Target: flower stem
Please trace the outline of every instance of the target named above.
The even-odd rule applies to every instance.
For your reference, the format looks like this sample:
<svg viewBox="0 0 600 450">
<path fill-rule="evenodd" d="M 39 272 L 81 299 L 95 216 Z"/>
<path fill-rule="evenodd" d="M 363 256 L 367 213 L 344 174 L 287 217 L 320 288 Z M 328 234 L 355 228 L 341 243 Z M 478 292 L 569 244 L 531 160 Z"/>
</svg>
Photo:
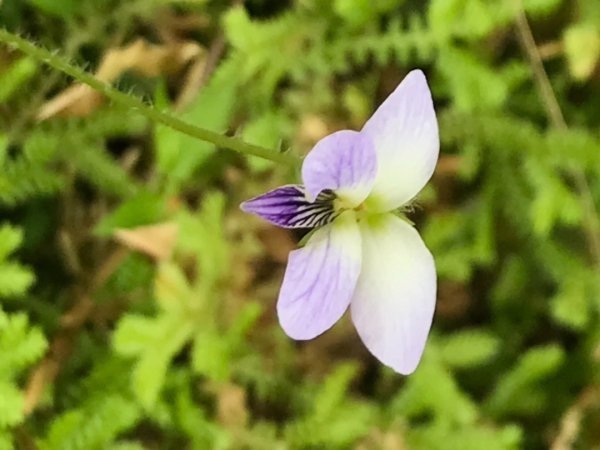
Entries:
<svg viewBox="0 0 600 450">
<path fill-rule="evenodd" d="M 283 153 L 263 147 L 244 142 L 240 139 L 223 135 L 188 123 L 148 105 L 138 98 L 120 91 L 98 79 L 91 74 L 71 64 L 56 53 L 47 50 L 32 43 L 27 40 L 4 29 L 0 28 L 0 41 L 61 72 L 65 73 L 79 82 L 87 85 L 96 90 L 117 104 L 135 110 L 152 121 L 160 123 L 173 129 L 198 139 L 212 143 L 219 147 L 230 149 L 240 153 L 259 157 L 279 163 L 294 165 L 298 163 L 298 158 L 288 153 Z"/>
</svg>

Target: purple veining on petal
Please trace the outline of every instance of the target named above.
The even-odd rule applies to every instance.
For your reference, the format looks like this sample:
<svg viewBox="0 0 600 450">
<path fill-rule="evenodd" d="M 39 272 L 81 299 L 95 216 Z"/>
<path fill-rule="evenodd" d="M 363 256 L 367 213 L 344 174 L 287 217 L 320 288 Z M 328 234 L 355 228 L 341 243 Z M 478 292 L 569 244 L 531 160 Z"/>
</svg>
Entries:
<svg viewBox="0 0 600 450">
<path fill-rule="evenodd" d="M 336 195 L 329 191 L 322 191 L 314 202 L 307 201 L 304 187 L 300 185 L 285 185 L 242 203 L 240 207 L 245 212 L 252 213 L 278 226 L 285 228 L 312 228 L 324 225 L 332 221 L 337 215 L 333 208 L 333 201 Z"/>
<path fill-rule="evenodd" d="M 377 170 L 376 152 L 370 137 L 355 131 L 343 130 L 334 133 L 320 140 L 305 158 L 302 169 L 302 175 L 306 188 L 308 200 L 314 199 L 321 191 L 327 189 L 343 192 L 348 199 L 357 205 L 361 203 L 369 193 L 375 178 Z"/>
<path fill-rule="evenodd" d="M 284 331 L 291 337 L 298 340 L 312 339 L 330 328 L 343 314 L 347 308 L 360 272 L 360 236 L 354 216 L 351 221 L 347 221 L 343 226 L 338 226 L 337 221 L 316 231 L 305 247 L 291 252 L 279 297 L 277 308 L 279 320 Z"/>
</svg>

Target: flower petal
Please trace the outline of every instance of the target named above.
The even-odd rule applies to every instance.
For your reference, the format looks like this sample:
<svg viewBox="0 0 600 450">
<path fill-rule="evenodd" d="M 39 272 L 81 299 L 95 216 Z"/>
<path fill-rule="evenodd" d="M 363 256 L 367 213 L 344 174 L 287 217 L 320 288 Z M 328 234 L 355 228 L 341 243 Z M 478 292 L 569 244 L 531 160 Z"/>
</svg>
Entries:
<svg viewBox="0 0 600 450">
<path fill-rule="evenodd" d="M 415 229 L 403 220 L 390 214 L 385 214 L 360 223 L 360 228 L 362 239 L 362 269 L 351 304 L 352 319 L 361 338 L 370 352 L 382 362 L 402 374 L 410 374 L 415 370 L 421 357 L 430 328 L 435 307 L 436 285 L 436 274 L 434 260 Z"/>
<path fill-rule="evenodd" d="M 300 185 L 285 185 L 242 203 L 240 207 L 244 212 L 253 213 L 278 226 L 285 228 L 309 228 L 318 227 L 331 222 L 337 216 L 333 208 L 333 202 L 335 195 L 329 191 L 322 191 L 314 202 L 307 201 L 304 187 Z"/>
<path fill-rule="evenodd" d="M 302 169 L 302 175 L 309 201 L 313 199 L 323 190 L 327 189 L 335 191 L 336 195 L 350 207 L 358 206 L 368 195 L 371 190 L 377 169 L 377 162 L 375 148 L 369 137 L 356 131 L 345 130 L 334 133 L 320 140 L 305 158 Z"/>
<path fill-rule="evenodd" d="M 370 199 L 374 207 L 380 211 L 388 211 L 398 208 L 413 198 L 423 187 L 431 177 L 438 159 L 439 145 L 438 127 L 430 91 L 424 74 L 419 70 L 412 70 L 376 111 L 363 128 L 362 133 L 370 137 L 376 148 L 379 168 Z"/>
<path fill-rule="evenodd" d="M 361 269 L 361 239 L 354 212 L 345 212 L 331 224 L 317 230 L 309 240 L 306 246 L 290 253 L 287 267 L 278 300 L 277 309 L 280 323 L 287 335 L 298 340 L 312 339 L 330 328 L 343 314 L 347 308 L 353 293 Z"/>
</svg>

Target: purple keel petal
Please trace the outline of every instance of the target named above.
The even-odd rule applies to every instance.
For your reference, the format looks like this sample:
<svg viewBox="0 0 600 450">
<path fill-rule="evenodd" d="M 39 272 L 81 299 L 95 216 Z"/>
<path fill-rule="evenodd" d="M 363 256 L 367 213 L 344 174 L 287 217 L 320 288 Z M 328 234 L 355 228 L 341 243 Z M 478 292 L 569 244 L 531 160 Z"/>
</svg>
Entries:
<svg viewBox="0 0 600 450">
<path fill-rule="evenodd" d="M 253 213 L 278 226 L 285 228 L 309 228 L 318 227 L 331 222 L 337 216 L 333 208 L 333 202 L 335 195 L 331 192 L 325 191 L 320 194 L 314 202 L 307 201 L 304 187 L 300 185 L 285 185 L 242 203 L 240 207 L 244 212 Z"/>
<path fill-rule="evenodd" d="M 329 329 L 343 314 L 347 308 L 354 290 L 361 269 L 361 239 L 354 212 L 346 212 L 332 223 L 316 231 L 305 247 L 291 252 L 289 256 L 288 264 L 279 296 L 277 307 L 279 321 L 286 334 L 294 339 L 303 340 L 311 339 Z"/>
<path fill-rule="evenodd" d="M 308 200 L 313 200 L 323 189 L 333 190 L 342 201 L 346 202 L 348 207 L 358 206 L 366 198 L 370 191 L 377 171 L 377 162 L 375 150 L 371 139 L 367 136 L 355 131 L 343 130 L 334 133 L 320 140 L 305 158 L 302 169 L 302 176 L 306 187 Z"/>
<path fill-rule="evenodd" d="M 361 338 L 370 352 L 386 365 L 403 374 L 409 374 L 414 371 L 420 360 L 430 328 L 435 307 L 436 285 L 436 273 L 433 258 L 414 228 L 399 218 L 390 214 L 386 214 L 368 221 L 361 222 L 360 228 L 362 239 L 362 269 L 351 304 L 352 319 Z"/>
<path fill-rule="evenodd" d="M 432 175 L 438 158 L 439 146 L 438 127 L 430 91 L 424 74 L 419 70 L 412 70 L 383 103 L 366 123 L 361 132 L 371 138 L 376 148 L 379 167 L 377 178 L 373 187 L 372 195 L 373 205 L 381 211 L 388 211 L 398 208 L 413 198 L 423 187 Z"/>
</svg>

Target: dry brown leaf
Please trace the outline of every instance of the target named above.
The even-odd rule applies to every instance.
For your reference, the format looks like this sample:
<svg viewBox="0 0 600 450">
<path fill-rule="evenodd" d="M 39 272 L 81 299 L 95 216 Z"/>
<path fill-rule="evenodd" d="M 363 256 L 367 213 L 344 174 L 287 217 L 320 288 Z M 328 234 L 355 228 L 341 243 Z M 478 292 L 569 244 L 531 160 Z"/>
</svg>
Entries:
<svg viewBox="0 0 600 450">
<path fill-rule="evenodd" d="M 298 138 L 302 142 L 312 146 L 315 143 L 332 132 L 330 125 L 321 117 L 314 115 L 308 115 L 303 117 L 300 123 Z"/>
<path fill-rule="evenodd" d="M 217 415 L 219 423 L 227 429 L 238 429 L 242 428 L 246 425 L 248 418 L 248 411 L 246 403 L 246 391 L 241 387 L 233 384 L 220 385 L 217 391 Z"/>
<path fill-rule="evenodd" d="M 169 258 L 173 251 L 177 238 L 179 229 L 177 224 L 169 222 L 155 225 L 143 226 L 131 229 L 119 229 L 115 231 L 114 238 L 123 245 L 129 249 L 139 251 L 148 255 L 157 260 L 164 260 Z"/>
<path fill-rule="evenodd" d="M 407 450 L 407 447 L 401 434 L 391 431 L 384 432 L 378 429 L 375 429 L 360 443 L 355 448 L 355 450 Z"/>
<path fill-rule="evenodd" d="M 120 77 L 126 71 L 133 71 L 143 76 L 154 77 L 165 74 L 175 73 L 189 62 L 202 60 L 205 55 L 204 49 L 196 43 L 191 41 L 183 41 L 171 42 L 160 45 L 152 44 L 143 39 L 138 39 L 127 46 L 120 48 L 109 49 L 103 57 L 95 74 L 96 78 L 106 83 L 111 83 Z M 68 88 L 44 104 L 40 109 L 37 116 L 38 120 L 44 120 L 57 115 L 66 116 L 84 116 L 89 114 L 100 106 L 104 100 L 102 95 L 85 85 L 76 84 Z"/>
</svg>

